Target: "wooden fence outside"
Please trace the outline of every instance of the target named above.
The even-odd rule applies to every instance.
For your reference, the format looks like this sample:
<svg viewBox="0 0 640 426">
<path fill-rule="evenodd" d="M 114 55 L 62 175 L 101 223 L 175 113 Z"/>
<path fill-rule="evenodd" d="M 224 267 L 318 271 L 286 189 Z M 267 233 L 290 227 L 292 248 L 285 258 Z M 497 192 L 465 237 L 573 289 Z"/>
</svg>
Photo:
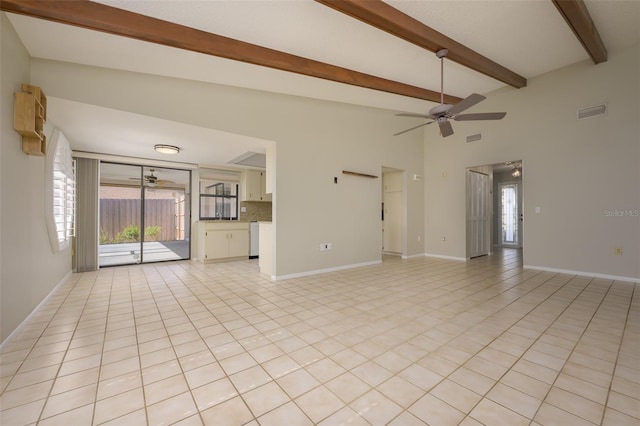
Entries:
<svg viewBox="0 0 640 426">
<path fill-rule="evenodd" d="M 117 240 L 117 235 L 130 225 L 140 228 L 141 206 L 141 201 L 134 199 L 100 199 L 100 228 L 101 244 L 112 242 L 123 242 Z M 176 199 L 147 199 L 145 205 L 145 228 L 159 226 L 159 233 L 155 236 L 145 236 L 145 241 L 172 241 L 177 239 L 179 230 Z"/>
</svg>

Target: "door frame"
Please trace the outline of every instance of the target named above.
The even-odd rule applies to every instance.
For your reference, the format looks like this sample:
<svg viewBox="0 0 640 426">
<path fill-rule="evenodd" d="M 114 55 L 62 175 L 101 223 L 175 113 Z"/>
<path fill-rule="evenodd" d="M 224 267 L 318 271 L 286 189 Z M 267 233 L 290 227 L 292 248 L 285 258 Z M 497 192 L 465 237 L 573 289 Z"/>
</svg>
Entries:
<svg viewBox="0 0 640 426">
<path fill-rule="evenodd" d="M 100 260 L 98 257 L 98 268 L 114 266 L 120 266 L 180 260 L 187 260 L 191 259 L 191 238 L 192 228 L 191 224 L 192 206 L 193 205 L 191 197 L 192 191 L 192 170 L 176 167 L 158 166 L 141 163 L 130 163 L 118 161 L 104 160 L 100 160 L 100 164 L 98 176 L 98 191 L 97 196 L 98 210 L 97 233 L 99 233 L 101 228 L 100 199 L 100 188 L 102 185 L 102 173 L 103 165 L 110 164 L 118 166 L 135 167 L 139 168 L 140 192 L 140 196 L 139 200 L 140 204 L 139 247 L 139 253 L 133 262 L 109 265 L 100 265 Z M 169 259 L 145 261 L 144 256 L 145 231 L 146 227 L 145 221 L 146 211 L 147 188 L 144 184 L 145 169 L 153 169 L 158 170 L 162 169 L 188 173 L 187 186 L 184 191 L 185 197 L 184 203 L 185 209 L 188 207 L 188 212 L 185 212 L 184 217 L 185 226 L 189 230 L 185 230 L 184 239 L 187 246 L 187 257 L 178 259 Z"/>
<path fill-rule="evenodd" d="M 481 172 L 473 169 L 478 167 L 466 168 L 465 179 L 465 193 L 466 241 L 466 258 L 469 259 L 491 254 L 491 230 L 493 195 L 491 189 L 491 175 L 487 173 Z M 472 188 L 470 188 L 470 177 L 472 173 L 486 177 L 483 190 L 485 198 L 483 202 L 484 208 L 481 216 L 485 217 L 484 229 L 480 229 L 484 235 L 484 246 L 480 253 L 472 253 L 471 245 L 477 242 L 471 239 L 477 234 L 471 231 L 471 206 Z"/>
<path fill-rule="evenodd" d="M 522 248 L 523 244 L 522 238 L 523 236 L 523 204 L 522 183 L 521 179 L 516 181 L 504 181 L 498 183 L 498 188 L 501 189 L 503 185 L 516 185 L 517 188 L 516 201 L 518 211 L 516 220 L 518 224 L 517 235 L 517 244 L 505 244 L 502 240 L 496 241 L 496 245 L 501 247 L 518 248 Z M 502 212 L 501 191 L 500 194 L 500 200 L 498 203 L 498 212 L 496 213 L 500 219 L 500 227 L 498 230 L 499 236 L 501 233 L 502 219 Z"/>
<path fill-rule="evenodd" d="M 407 249 L 407 241 L 406 237 L 407 223 L 407 219 L 406 206 L 407 202 L 406 195 L 407 191 L 406 184 L 406 171 L 390 167 L 382 166 L 381 177 L 381 202 L 382 206 L 381 217 L 381 241 L 380 239 L 381 254 L 406 257 Z M 401 181 L 400 191 L 400 196 L 398 202 L 397 200 L 400 213 L 400 252 L 389 252 L 384 249 L 384 212 L 387 206 L 385 206 L 385 198 L 384 175 L 387 173 L 399 173 Z"/>
</svg>

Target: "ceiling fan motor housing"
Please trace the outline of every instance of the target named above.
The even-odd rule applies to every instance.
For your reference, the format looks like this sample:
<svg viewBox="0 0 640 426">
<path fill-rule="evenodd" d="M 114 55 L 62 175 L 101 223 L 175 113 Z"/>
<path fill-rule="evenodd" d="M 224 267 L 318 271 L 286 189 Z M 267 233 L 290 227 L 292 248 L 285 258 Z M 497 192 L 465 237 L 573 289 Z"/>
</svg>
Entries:
<svg viewBox="0 0 640 426">
<path fill-rule="evenodd" d="M 435 117 L 433 118 L 443 115 L 445 115 L 453 105 L 449 104 L 442 104 L 434 107 L 429 111 L 429 115 Z"/>
</svg>

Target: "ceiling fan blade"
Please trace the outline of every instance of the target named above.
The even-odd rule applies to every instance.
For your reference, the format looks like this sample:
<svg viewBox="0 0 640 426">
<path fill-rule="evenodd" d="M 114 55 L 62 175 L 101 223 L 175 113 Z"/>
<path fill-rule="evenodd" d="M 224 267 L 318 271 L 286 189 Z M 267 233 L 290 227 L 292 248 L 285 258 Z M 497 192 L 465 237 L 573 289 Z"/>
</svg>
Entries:
<svg viewBox="0 0 640 426">
<path fill-rule="evenodd" d="M 439 121 L 440 132 L 443 138 L 451 135 L 454 133 L 452 126 L 450 122 L 446 120 L 442 120 L 444 121 Z"/>
<path fill-rule="evenodd" d="M 429 119 L 432 118 L 431 116 L 423 114 L 405 113 L 398 113 L 400 114 L 396 114 L 396 116 L 410 117 L 421 118 Z"/>
<path fill-rule="evenodd" d="M 506 112 L 493 112 L 489 113 L 479 113 L 463 114 L 453 117 L 454 120 L 459 121 L 485 120 L 500 120 L 506 116 Z"/>
<path fill-rule="evenodd" d="M 425 126 L 434 122 L 435 121 L 431 121 L 429 122 L 423 123 L 419 125 L 413 127 L 402 131 L 395 134 L 392 136 L 397 136 L 408 132 L 421 127 Z"/>
<path fill-rule="evenodd" d="M 458 103 L 451 107 L 447 113 L 448 116 L 454 116 L 459 113 L 469 108 L 486 99 L 487 98 L 483 96 L 475 93 L 469 96 Z"/>
</svg>

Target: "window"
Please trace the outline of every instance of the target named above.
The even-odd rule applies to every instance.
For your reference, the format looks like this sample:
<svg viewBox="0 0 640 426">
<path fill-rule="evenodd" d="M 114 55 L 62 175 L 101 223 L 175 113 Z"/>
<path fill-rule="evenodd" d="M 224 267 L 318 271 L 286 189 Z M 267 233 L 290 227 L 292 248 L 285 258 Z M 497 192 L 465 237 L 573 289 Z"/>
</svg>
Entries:
<svg viewBox="0 0 640 426">
<path fill-rule="evenodd" d="M 66 138 L 57 128 L 53 134 L 51 145 L 47 153 L 46 182 L 46 211 L 47 225 L 50 241 L 54 252 L 59 252 L 69 247 L 71 238 L 74 234 L 75 224 L 75 163 L 72 158 L 72 151 Z"/>
<path fill-rule="evenodd" d="M 223 182 L 214 180 L 200 179 L 200 220 L 238 220 L 238 184 L 231 182 Z"/>
</svg>

